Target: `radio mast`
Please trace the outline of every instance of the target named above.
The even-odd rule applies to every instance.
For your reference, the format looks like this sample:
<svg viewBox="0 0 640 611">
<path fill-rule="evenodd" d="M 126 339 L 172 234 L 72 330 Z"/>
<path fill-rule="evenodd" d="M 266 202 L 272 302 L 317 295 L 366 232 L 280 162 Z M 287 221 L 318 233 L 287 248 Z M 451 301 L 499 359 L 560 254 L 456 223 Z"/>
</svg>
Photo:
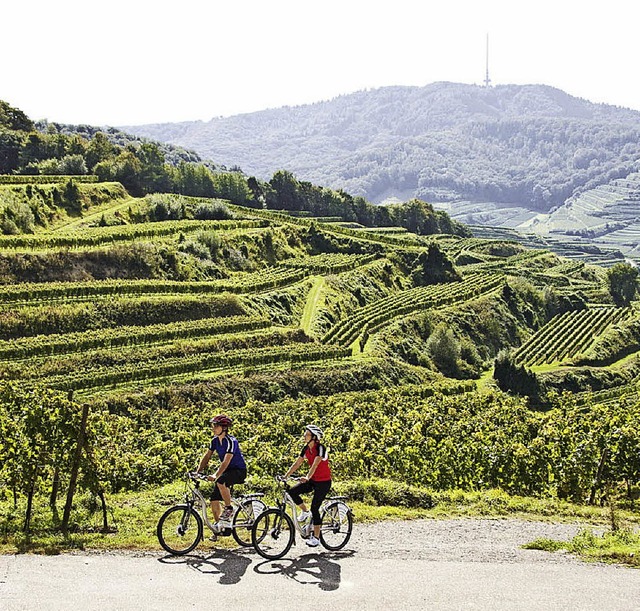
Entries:
<svg viewBox="0 0 640 611">
<path fill-rule="evenodd" d="M 490 87 L 491 80 L 489 76 L 489 35 L 487 32 L 486 39 L 486 73 L 484 83 L 485 87 Z"/>
</svg>

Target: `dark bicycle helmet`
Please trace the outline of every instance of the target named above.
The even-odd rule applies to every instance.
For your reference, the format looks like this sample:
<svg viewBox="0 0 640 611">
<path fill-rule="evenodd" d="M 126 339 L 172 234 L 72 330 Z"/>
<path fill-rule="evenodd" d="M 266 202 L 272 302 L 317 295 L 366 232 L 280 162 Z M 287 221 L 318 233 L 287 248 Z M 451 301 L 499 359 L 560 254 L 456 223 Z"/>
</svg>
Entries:
<svg viewBox="0 0 640 611">
<path fill-rule="evenodd" d="M 317 426 L 313 424 L 305 425 L 305 429 L 310 431 L 318 440 L 321 440 L 323 436 L 323 431 Z"/>
<path fill-rule="evenodd" d="M 223 427 L 229 427 L 232 423 L 232 419 L 225 415 L 221 414 L 222 415 L 217 415 L 210 420 L 210 425 L 219 425 Z"/>
</svg>

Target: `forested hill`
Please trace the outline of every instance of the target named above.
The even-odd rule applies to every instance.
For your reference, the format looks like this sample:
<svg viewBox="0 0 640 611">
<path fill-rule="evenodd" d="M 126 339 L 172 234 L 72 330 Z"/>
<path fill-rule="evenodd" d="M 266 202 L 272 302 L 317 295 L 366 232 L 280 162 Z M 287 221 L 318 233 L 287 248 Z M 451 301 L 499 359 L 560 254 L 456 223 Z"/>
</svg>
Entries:
<svg viewBox="0 0 640 611">
<path fill-rule="evenodd" d="M 124 127 L 125 131 L 193 149 L 206 158 L 237 165 L 247 173 L 265 179 L 284 167 L 302 180 L 345 190 L 377 203 L 393 195 L 403 200 L 414 196 L 428 201 L 463 199 L 516 203 L 546 211 L 576 192 L 602 184 L 638 169 L 640 154 L 640 112 L 579 99 L 554 88 L 541 85 L 506 85 L 487 88 L 479 86 L 441 82 L 422 87 L 388 87 L 341 96 L 329 101 L 295 107 L 286 107 L 200 122 L 173 123 Z"/>
</svg>

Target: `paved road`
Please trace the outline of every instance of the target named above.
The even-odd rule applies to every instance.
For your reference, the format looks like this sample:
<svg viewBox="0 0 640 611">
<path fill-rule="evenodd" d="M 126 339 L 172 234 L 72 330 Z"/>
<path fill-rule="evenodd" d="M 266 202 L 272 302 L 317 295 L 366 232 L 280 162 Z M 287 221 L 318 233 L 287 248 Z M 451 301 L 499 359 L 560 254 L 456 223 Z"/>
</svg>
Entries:
<svg viewBox="0 0 640 611">
<path fill-rule="evenodd" d="M 251 551 L 215 549 L 211 543 L 202 544 L 193 556 L 178 558 L 155 554 L 66 554 L 58 556 L 0 556 L 0 607 L 1 611 L 77 609 L 86 610 L 171 610 L 217 608 L 227 603 L 237 609 L 320 610 L 420 609 L 457 610 L 592 610 L 623 611 L 640 609 L 640 570 L 581 562 L 569 555 L 521 549 L 520 545 L 541 536 L 566 540 L 578 531 L 578 526 L 544 524 L 506 520 L 423 521 L 358 525 L 351 542 L 342 552 L 316 552 L 299 543 L 284 560 L 266 562 Z"/>
</svg>

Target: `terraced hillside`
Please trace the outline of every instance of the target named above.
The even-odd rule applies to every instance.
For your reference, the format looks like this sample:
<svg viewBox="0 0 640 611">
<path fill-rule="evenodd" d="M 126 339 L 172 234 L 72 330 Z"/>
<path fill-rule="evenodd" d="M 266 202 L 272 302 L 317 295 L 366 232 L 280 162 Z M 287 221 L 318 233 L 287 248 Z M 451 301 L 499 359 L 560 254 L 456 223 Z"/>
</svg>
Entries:
<svg viewBox="0 0 640 611">
<path fill-rule="evenodd" d="M 317 368 L 340 372 L 363 366 L 394 366 L 398 379 L 426 382 L 481 375 L 501 348 L 518 347 L 524 336 L 531 336 L 516 352 L 517 360 L 530 367 L 545 362 L 560 363 L 585 348 L 578 339 L 597 323 L 602 329 L 615 321 L 602 270 L 579 261 L 563 259 L 548 250 L 527 247 L 500 234 L 495 237 L 418 236 L 401 227 L 367 227 L 330 218 L 238 206 L 220 200 L 156 195 L 147 197 L 104 200 L 75 218 L 62 216 L 38 233 L 0 236 L 0 271 L 4 283 L 0 295 L 0 371 L 3 377 L 27 385 L 42 384 L 87 398 L 149 392 L 151 388 L 258 374 L 267 371 L 289 372 Z M 403 324 L 432 327 L 442 320 L 454 331 L 454 346 L 477 344 L 479 332 L 463 320 L 477 309 L 500 325 L 506 303 L 511 309 L 507 335 L 495 332 L 489 344 L 479 344 L 451 368 L 442 367 L 429 344 L 430 333 L 404 335 Z M 184 211 L 183 219 L 148 222 L 146 210 L 159 205 L 159 198 Z M 513 304 L 530 292 L 553 291 L 527 314 Z M 217 206 L 220 220 L 195 220 L 190 212 L 202 206 Z M 572 327 L 574 319 L 583 321 L 572 342 L 553 329 Z M 552 352 L 539 351 L 549 333 L 562 347 Z M 412 357 L 396 341 L 415 343 Z M 558 314 L 545 326 L 555 307 L 571 311 Z"/>
<path fill-rule="evenodd" d="M 70 485 L 77 439 L 83 439 L 80 486 L 90 498 L 81 507 L 105 507 L 105 493 L 167 485 L 196 462 L 207 442 L 206 417 L 221 410 L 231 414 L 254 476 L 263 482 L 288 463 L 302 422 L 315 421 L 325 427 L 339 479 L 392 477 L 438 489 L 496 487 L 528 494 L 556 492 L 565 496 L 565 477 L 554 453 L 560 436 L 574 444 L 573 420 L 601 418 L 589 411 L 594 397 L 614 410 L 606 422 L 627 417 L 631 431 L 636 412 L 622 406 L 639 391 L 640 316 L 635 306 L 614 307 L 604 268 L 500 236 L 419 235 L 401 227 L 368 227 L 327 217 L 242 206 L 223 200 L 165 194 L 131 197 L 119 186 L 92 182 L 89 187 L 114 194 L 78 211 L 56 210 L 36 232 L 0 236 L 0 449 L 5 458 L 0 475 L 11 483 L 25 513 L 33 490 L 40 506 L 55 507 L 59 487 Z M 600 455 L 595 452 L 580 468 L 585 484 L 576 488 L 576 498 L 589 492 Z M 574 404 L 557 423 L 531 408 L 547 407 L 550 400 Z M 11 499 L 0 500 L 0 525 L 8 532 L 18 532 Z M 372 438 L 402 449 L 380 455 L 370 450 Z M 506 387 L 500 366 L 505 353 L 512 366 Z M 549 399 L 570 389 L 573 398 Z"/>
<path fill-rule="evenodd" d="M 590 243 L 619 250 L 626 256 L 633 259 L 640 259 L 640 226 L 638 219 L 640 212 L 640 173 L 634 172 L 624 178 L 614 179 L 609 182 L 583 192 L 571 198 L 562 206 L 547 216 L 534 220 L 529 229 L 537 233 L 557 237 L 564 233 L 570 236 L 579 243 L 586 244 Z"/>
</svg>

